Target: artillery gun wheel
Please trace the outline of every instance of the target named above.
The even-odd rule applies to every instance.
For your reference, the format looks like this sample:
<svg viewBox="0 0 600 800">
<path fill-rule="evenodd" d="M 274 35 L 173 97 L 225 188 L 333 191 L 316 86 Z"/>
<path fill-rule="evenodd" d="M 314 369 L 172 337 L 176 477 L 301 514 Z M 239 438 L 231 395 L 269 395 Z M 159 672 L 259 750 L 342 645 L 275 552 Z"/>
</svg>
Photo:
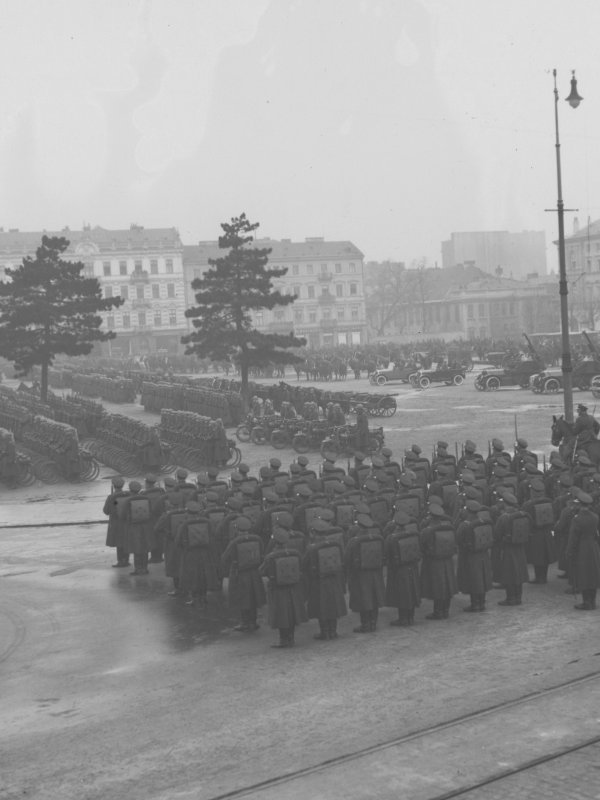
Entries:
<svg viewBox="0 0 600 800">
<path fill-rule="evenodd" d="M 237 427 L 236 432 L 236 436 L 239 441 L 245 443 L 251 441 L 252 432 L 249 426 L 245 424 L 242 424 Z"/>
<path fill-rule="evenodd" d="M 379 403 L 378 406 L 381 410 L 380 416 L 389 417 L 393 416 L 397 410 L 397 404 L 396 399 L 392 397 L 382 398 Z"/>
<path fill-rule="evenodd" d="M 273 447 L 277 449 L 282 449 L 289 445 L 290 443 L 289 437 L 286 431 L 282 429 L 275 429 L 271 434 L 270 442 Z"/>
<path fill-rule="evenodd" d="M 256 444 L 262 445 L 267 442 L 267 434 L 265 429 L 261 426 L 256 426 L 252 429 L 251 436 L 251 441 Z"/>
</svg>

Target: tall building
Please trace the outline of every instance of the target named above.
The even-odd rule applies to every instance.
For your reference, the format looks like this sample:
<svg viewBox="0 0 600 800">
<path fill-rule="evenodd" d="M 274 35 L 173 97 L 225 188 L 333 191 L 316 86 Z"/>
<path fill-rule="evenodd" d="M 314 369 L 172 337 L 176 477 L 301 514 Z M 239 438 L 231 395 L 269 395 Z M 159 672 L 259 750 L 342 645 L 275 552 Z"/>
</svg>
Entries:
<svg viewBox="0 0 600 800">
<path fill-rule="evenodd" d="M 332 347 L 340 344 L 359 345 L 367 341 L 367 332 L 363 278 L 363 253 L 349 241 L 331 242 L 315 236 L 302 242 L 264 238 L 255 240 L 256 247 L 271 248 L 268 267 L 287 268 L 287 274 L 273 282 L 274 287 L 283 293 L 294 294 L 297 298 L 294 303 L 270 310 L 264 309 L 253 316 L 256 329 L 266 332 L 293 333 L 307 339 L 307 345 L 312 348 Z M 222 256 L 226 251 L 219 250 L 217 242 L 211 241 L 183 247 L 183 258 L 188 307 L 194 305 L 193 291 L 190 284 L 196 277 L 200 277 L 209 266 L 208 260 Z"/>
<path fill-rule="evenodd" d="M 57 231 L 22 232 L 17 229 L 4 230 L 0 227 L 0 280 L 5 277 L 5 268 L 19 266 L 24 256 L 33 256 L 44 235 L 66 237 L 70 244 L 63 256 L 66 260 L 82 261 L 85 265 L 84 274 L 99 279 L 105 297 L 122 297 L 126 301 L 120 307 L 103 314 L 106 329 L 115 331 L 117 338 L 102 345 L 102 350 L 116 356 L 136 355 L 159 351 L 174 353 L 184 351 L 179 339 L 189 330 L 189 324 L 184 315 L 186 299 L 181 242 L 176 228 L 145 228 L 139 225 L 131 225 L 129 229 L 109 230 L 99 227 L 84 226 L 79 232 L 67 228 Z"/>
<path fill-rule="evenodd" d="M 569 318 L 571 330 L 593 330 L 599 327 L 600 321 L 600 221 L 589 222 L 587 226 L 580 228 L 577 218 L 574 218 L 572 235 L 565 237 L 565 262 L 568 284 Z"/>
<path fill-rule="evenodd" d="M 517 233 L 505 231 L 476 231 L 474 232 L 453 232 L 449 240 L 442 242 L 442 264 L 444 268 L 462 264 L 472 264 L 485 272 L 492 274 L 501 274 L 508 278 L 525 279 L 529 274 L 547 275 L 545 233 L 541 231 L 524 231 Z M 499 267 L 502 271 L 498 272 Z"/>
</svg>

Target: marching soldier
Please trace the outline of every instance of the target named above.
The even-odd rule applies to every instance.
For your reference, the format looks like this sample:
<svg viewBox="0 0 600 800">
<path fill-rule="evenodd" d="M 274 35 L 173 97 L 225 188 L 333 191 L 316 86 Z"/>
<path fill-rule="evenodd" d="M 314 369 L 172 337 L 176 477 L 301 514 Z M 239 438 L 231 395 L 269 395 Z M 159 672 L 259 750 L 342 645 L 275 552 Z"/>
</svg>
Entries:
<svg viewBox="0 0 600 800">
<path fill-rule="evenodd" d="M 421 546 L 423 555 L 420 578 L 421 590 L 421 596 L 433 600 L 433 611 L 425 619 L 436 620 L 448 619 L 451 600 L 457 591 L 456 575 L 454 569 L 453 558 L 456 552 L 455 532 L 451 521 L 441 506 L 435 503 L 430 503 L 428 511 L 428 518 L 421 532 Z"/>
<path fill-rule="evenodd" d="M 481 505 L 473 500 L 466 502 L 467 518 L 459 524 L 456 533 L 456 540 L 458 548 L 457 581 L 459 591 L 470 595 L 471 604 L 462 610 L 469 612 L 485 612 L 486 593 L 492 588 L 492 575 L 490 551 L 493 541 L 493 532 L 491 523 L 480 519 L 478 515 L 481 510 Z"/>
<path fill-rule="evenodd" d="M 307 611 L 309 619 L 318 619 L 320 631 L 313 638 L 324 641 L 337 639 L 337 619 L 348 614 L 344 594 L 344 584 L 343 547 L 339 537 L 333 531 L 329 523 L 322 519 L 316 519 L 312 524 L 312 538 L 303 558 L 303 569 L 306 581 Z"/>
<path fill-rule="evenodd" d="M 566 554 L 570 564 L 569 572 L 575 591 L 582 593 L 582 602 L 575 605 L 575 609 L 584 611 L 596 609 L 597 590 L 600 585 L 600 548 L 598 544 L 599 517 L 591 511 L 592 499 L 587 493 L 581 492 L 577 496 L 578 509 L 571 524 Z"/>
<path fill-rule="evenodd" d="M 242 632 L 253 632 L 258 630 L 257 615 L 258 609 L 265 605 L 266 599 L 263 582 L 260 576 L 259 569 L 263 561 L 263 544 L 261 538 L 251 532 L 252 522 L 246 517 L 240 516 L 233 522 L 233 527 L 237 529 L 237 533 L 224 551 L 221 561 L 223 572 L 229 574 L 228 597 L 230 605 L 239 608 L 242 622 L 233 629 Z"/>
<path fill-rule="evenodd" d="M 268 578 L 268 613 L 270 628 L 279 630 L 279 642 L 271 647 L 280 648 L 289 648 L 295 645 L 294 633 L 297 625 L 307 620 L 304 602 L 300 554 L 295 550 L 287 549 L 288 535 L 281 527 L 273 532 L 274 545 L 272 550 L 265 558 L 259 570 L 260 574 Z"/>
<path fill-rule="evenodd" d="M 506 491 L 499 503 L 502 507 L 502 511 L 496 522 L 494 530 L 494 538 L 500 548 L 500 570 L 499 581 L 505 589 L 506 595 L 505 599 L 497 603 L 502 606 L 509 606 L 522 605 L 522 585 L 529 579 L 525 549 L 531 533 L 531 523 L 529 517 L 519 509 L 517 498 Z"/>
<path fill-rule="evenodd" d="M 214 591 L 219 588 L 216 575 L 210 559 L 209 550 L 211 542 L 209 521 L 204 514 L 204 509 L 201 503 L 189 500 L 186 505 L 186 516 L 177 527 L 174 535 L 176 548 L 180 551 L 179 568 L 179 588 L 182 594 L 187 597 L 186 604 L 191 605 L 198 604 L 205 606 L 207 601 L 207 591 Z"/>
<path fill-rule="evenodd" d="M 131 493 L 123 488 L 125 483 L 124 479 L 119 476 L 112 477 L 112 490 L 110 495 L 106 499 L 103 509 L 103 513 L 109 517 L 106 539 L 106 546 L 116 548 L 117 560 L 112 566 L 117 568 L 130 566 L 128 551 L 126 541 L 126 528 L 124 519 L 119 507 Z"/>
</svg>

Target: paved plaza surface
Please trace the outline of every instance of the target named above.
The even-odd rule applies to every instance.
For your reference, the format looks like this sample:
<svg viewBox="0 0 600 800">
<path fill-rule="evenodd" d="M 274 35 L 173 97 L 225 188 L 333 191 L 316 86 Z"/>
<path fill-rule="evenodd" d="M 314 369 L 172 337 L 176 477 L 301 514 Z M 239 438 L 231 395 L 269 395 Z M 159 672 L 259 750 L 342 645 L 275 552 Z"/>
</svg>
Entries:
<svg viewBox="0 0 600 800">
<path fill-rule="evenodd" d="M 114 552 L 104 547 L 105 524 L 98 524 L 112 471 L 103 467 L 99 480 L 85 484 L 37 485 L 0 494 L 0 799 L 186 798 L 404 798 L 415 800 L 460 796 L 475 800 L 510 798 L 600 798 L 600 613 L 579 613 L 553 567 L 547 586 L 526 585 L 522 607 L 497 607 L 503 591 L 491 590 L 486 614 L 462 614 L 467 597 L 454 597 L 448 622 L 424 620 L 432 605 L 424 601 L 410 630 L 389 627 L 395 611 L 383 608 L 377 634 L 353 635 L 356 614 L 342 618 L 337 642 L 314 642 L 315 621 L 299 627 L 295 650 L 271 650 L 276 634 L 268 629 L 263 609 L 257 634 L 233 632 L 237 619 L 228 608 L 226 594 L 209 596 L 208 609 L 191 608 L 165 594 L 170 587 L 161 565 L 151 565 L 149 577 L 130 577 L 127 570 L 111 570 Z M 511 450 L 516 413 L 519 432 L 539 454 L 549 454 L 551 415 L 561 413 L 562 398 L 509 389 L 490 394 L 476 392 L 470 379 L 464 387 L 433 387 L 423 392 L 395 385 L 372 391 L 397 394 L 398 412 L 391 418 L 372 418 L 372 426 L 383 425 L 387 443 L 398 456 L 414 441 L 427 452 L 440 437 L 451 444 L 473 438 L 485 454 L 488 440 L 498 435 Z M 270 448 L 243 444 L 243 456 L 255 472 L 275 452 Z M 159 418 L 136 406 L 106 404 L 108 409 L 156 423 Z M 349 380 L 338 388 L 361 391 L 372 390 L 366 380 Z M 295 457 L 292 450 L 277 451 L 285 467 Z M 593 410 L 591 393 L 575 393 L 575 403 L 582 397 Z"/>
</svg>

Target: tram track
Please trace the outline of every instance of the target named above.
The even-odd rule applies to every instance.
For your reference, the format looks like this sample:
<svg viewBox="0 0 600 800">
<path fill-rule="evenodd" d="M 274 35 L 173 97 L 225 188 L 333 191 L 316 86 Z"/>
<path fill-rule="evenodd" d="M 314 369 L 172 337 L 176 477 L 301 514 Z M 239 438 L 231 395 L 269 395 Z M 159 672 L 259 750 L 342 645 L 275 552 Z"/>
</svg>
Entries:
<svg viewBox="0 0 600 800">
<path fill-rule="evenodd" d="M 390 750 L 409 746 L 414 743 L 425 743 L 428 739 L 464 726 L 472 725 L 505 712 L 516 711 L 530 703 L 552 697 L 600 680 L 600 669 L 547 688 L 527 693 L 515 699 L 491 705 L 478 711 L 465 714 L 444 722 L 438 723 L 399 737 L 329 759 L 311 766 L 302 768 L 233 790 L 210 796 L 210 800 L 226 800 L 254 796 L 267 798 L 271 790 L 281 790 L 287 798 L 286 787 L 291 787 L 293 783 L 324 778 L 330 771 L 345 767 L 350 768 L 362 759 L 386 754 Z M 419 800 L 449 800 L 463 796 L 477 790 L 569 755 L 583 749 L 600 743 L 600 731 L 533 757 L 526 758 L 444 791 L 420 792 L 414 795 L 396 790 L 388 796 L 400 796 L 412 800 L 413 796 Z M 359 796 L 347 790 L 345 797 Z M 302 796 L 298 793 L 289 793 L 290 797 Z"/>
</svg>

